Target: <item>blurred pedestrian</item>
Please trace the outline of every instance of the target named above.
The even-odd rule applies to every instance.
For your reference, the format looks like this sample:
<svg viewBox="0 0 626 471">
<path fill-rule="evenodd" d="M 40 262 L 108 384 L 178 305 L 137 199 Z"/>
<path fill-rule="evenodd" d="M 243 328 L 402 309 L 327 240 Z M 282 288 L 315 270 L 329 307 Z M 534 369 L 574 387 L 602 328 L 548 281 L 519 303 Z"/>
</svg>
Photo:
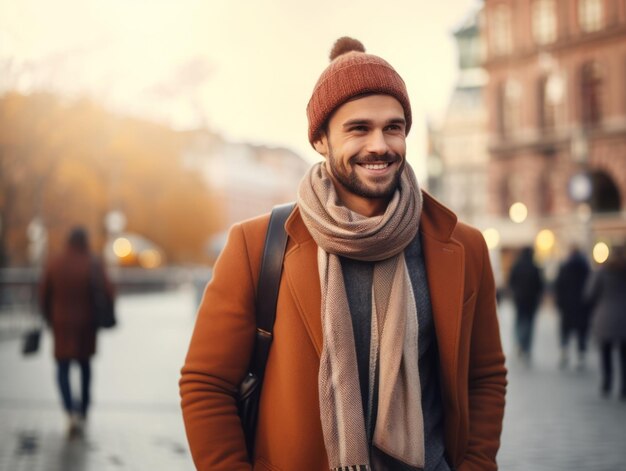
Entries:
<svg viewBox="0 0 626 471">
<path fill-rule="evenodd" d="M 51 259 L 45 268 L 40 286 L 40 302 L 43 314 L 51 327 L 54 340 L 54 355 L 57 365 L 57 381 L 64 409 L 68 417 L 68 432 L 71 437 L 81 432 L 88 413 L 90 402 L 91 364 L 90 360 L 96 350 L 96 339 L 97 331 L 92 303 L 93 280 L 104 280 L 106 295 L 113 299 L 113 289 L 107 277 L 102 264 L 90 253 L 87 231 L 79 226 L 70 231 L 65 250 Z M 76 400 L 71 388 L 69 371 L 72 363 L 78 364 L 81 375 L 80 400 Z"/>
<path fill-rule="evenodd" d="M 585 293 L 592 305 L 591 331 L 599 345 L 601 356 L 601 391 L 604 396 L 610 395 L 613 384 L 613 354 L 616 349 L 620 358 L 619 365 L 621 373 L 621 383 L 620 398 L 626 401 L 626 246 L 615 246 L 607 263 L 591 276 L 586 288 Z"/>
<path fill-rule="evenodd" d="M 515 331 L 519 357 L 526 363 L 530 363 L 535 317 L 543 295 L 544 284 L 541 272 L 534 260 L 534 249 L 529 246 L 522 249 L 511 270 L 508 284 L 512 294 L 516 312 Z"/>
<path fill-rule="evenodd" d="M 584 367 L 587 347 L 590 308 L 583 294 L 585 285 L 591 270 L 588 261 L 578 247 L 573 246 L 568 257 L 560 266 L 554 285 L 555 300 L 560 316 L 560 342 L 561 350 L 560 367 L 565 368 L 569 363 L 569 339 L 574 333 L 577 339 L 578 365 L 579 369 Z"/>
</svg>

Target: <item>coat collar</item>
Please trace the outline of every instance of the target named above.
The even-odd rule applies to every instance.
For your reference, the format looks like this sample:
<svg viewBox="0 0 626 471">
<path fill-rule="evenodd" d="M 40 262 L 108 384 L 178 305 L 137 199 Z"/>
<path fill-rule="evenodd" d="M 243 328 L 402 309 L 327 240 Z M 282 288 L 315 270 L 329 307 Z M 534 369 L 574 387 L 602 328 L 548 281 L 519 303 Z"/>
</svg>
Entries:
<svg viewBox="0 0 626 471">
<path fill-rule="evenodd" d="M 453 366 L 458 346 L 459 325 L 463 298 L 464 266 L 464 248 L 451 236 L 457 223 L 457 216 L 427 193 L 423 192 L 424 201 L 420 222 L 420 228 L 433 314 L 442 364 Z M 318 355 L 322 351 L 321 300 L 319 274 L 317 267 L 317 246 L 303 221 L 297 206 L 288 219 L 285 226 L 291 241 L 288 246 L 285 258 L 284 273 L 300 314 Z"/>
</svg>

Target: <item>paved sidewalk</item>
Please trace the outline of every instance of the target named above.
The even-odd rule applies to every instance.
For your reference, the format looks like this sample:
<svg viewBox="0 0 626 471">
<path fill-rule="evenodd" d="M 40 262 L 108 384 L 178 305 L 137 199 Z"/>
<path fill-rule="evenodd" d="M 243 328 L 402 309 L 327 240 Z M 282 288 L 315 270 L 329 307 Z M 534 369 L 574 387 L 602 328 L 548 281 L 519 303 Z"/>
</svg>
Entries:
<svg viewBox="0 0 626 471">
<path fill-rule="evenodd" d="M 50 339 L 47 334 L 37 357 L 25 359 L 19 355 L 18 340 L 0 341 L 0 446 L 0 471 L 173 471 L 194 469 L 187 447 L 179 406 L 177 381 L 194 320 L 195 293 L 190 289 L 176 292 L 122 297 L 119 302 L 120 329 L 100 335 L 99 353 L 94 362 L 94 406 L 85 438 L 66 440 L 64 419 L 54 382 L 54 364 L 50 354 Z M 533 365 L 529 369 L 518 362 L 512 352 L 512 308 L 505 302 L 500 311 L 503 340 L 510 372 L 505 423 L 499 462 L 502 471 L 617 471 L 626 469 L 626 403 L 614 399 L 601 399 L 598 393 L 597 356 L 593 348 L 586 371 L 561 371 L 557 369 L 556 316 L 549 306 L 543 309 L 538 319 Z"/>
<path fill-rule="evenodd" d="M 528 368 L 516 358 L 513 342 L 513 307 L 506 301 L 500 308 L 501 329 L 509 374 L 509 383 L 502 444 L 498 459 L 502 471 L 626 471 L 626 402 L 619 401 L 615 395 L 605 400 L 599 395 L 599 361 L 595 345 L 591 341 L 589 347 L 590 353 L 585 370 L 579 371 L 572 367 L 566 370 L 558 370 L 559 351 L 558 344 L 558 316 L 548 302 L 540 312 L 537 321 L 532 365 Z M 574 349 L 572 344 L 571 358 L 575 360 Z"/>
<path fill-rule="evenodd" d="M 119 328 L 99 335 L 98 353 L 93 363 L 93 406 L 84 438 L 68 440 L 66 436 L 66 423 L 54 381 L 55 368 L 51 355 L 51 340 L 49 334 L 44 335 L 40 352 L 34 357 L 25 359 L 19 355 L 19 343 L 16 339 L 0 342 L 0 432 L 0 471 L 106 471 L 110 470 L 157 471 L 194 470 L 187 446 L 180 412 L 177 381 L 193 325 L 195 311 L 193 290 L 184 291 L 122 297 L 118 303 Z"/>
</svg>

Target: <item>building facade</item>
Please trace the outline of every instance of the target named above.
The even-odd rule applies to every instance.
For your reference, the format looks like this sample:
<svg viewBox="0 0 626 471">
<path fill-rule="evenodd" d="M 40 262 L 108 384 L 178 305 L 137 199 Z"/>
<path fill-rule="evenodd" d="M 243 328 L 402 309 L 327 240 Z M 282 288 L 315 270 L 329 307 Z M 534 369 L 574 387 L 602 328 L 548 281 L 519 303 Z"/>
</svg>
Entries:
<svg viewBox="0 0 626 471">
<path fill-rule="evenodd" d="M 216 236 L 207 249 L 212 256 L 216 256 L 224 244 L 227 230 L 235 223 L 270 211 L 274 205 L 295 200 L 299 183 L 311 164 L 289 149 L 229 141 L 217 134 L 207 130 L 185 132 L 184 141 L 183 161 L 187 167 L 199 173 L 210 189 L 217 206 L 220 210 L 222 232 Z"/>
<path fill-rule="evenodd" d="M 480 31 L 481 14 L 479 10 L 469 14 L 465 20 L 454 33 L 458 54 L 458 78 L 441 122 L 431 123 L 428 130 L 429 155 L 428 160 L 429 179 L 428 187 L 431 192 L 454 211 L 462 220 L 479 227 L 484 226 L 487 203 L 487 172 L 489 156 L 488 150 L 487 115 L 484 99 L 484 88 L 487 82 L 487 76 L 481 65 L 484 53 L 484 47 Z"/>
<path fill-rule="evenodd" d="M 573 242 L 591 250 L 598 241 L 606 241 L 609 245 L 624 243 L 626 227 L 626 0 L 485 0 L 483 12 L 485 20 L 483 34 L 486 50 L 484 66 L 490 76 L 485 92 L 488 120 L 489 145 L 488 212 L 505 248 L 538 243 L 548 256 L 561 256 Z M 536 238 L 540 233 L 548 238 L 542 241 Z"/>
</svg>

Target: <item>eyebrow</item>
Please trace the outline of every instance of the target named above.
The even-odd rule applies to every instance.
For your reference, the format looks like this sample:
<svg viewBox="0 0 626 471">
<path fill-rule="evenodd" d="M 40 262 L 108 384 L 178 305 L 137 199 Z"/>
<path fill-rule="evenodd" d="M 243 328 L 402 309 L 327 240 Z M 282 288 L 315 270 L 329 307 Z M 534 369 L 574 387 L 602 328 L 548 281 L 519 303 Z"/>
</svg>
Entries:
<svg viewBox="0 0 626 471">
<path fill-rule="evenodd" d="M 343 123 L 343 128 L 348 128 L 353 126 L 364 125 L 368 125 L 372 123 L 372 120 L 364 119 L 360 119 L 356 118 L 358 119 L 353 119 Z M 397 124 L 406 125 L 406 120 L 403 118 L 393 118 L 385 123 L 385 125 L 393 124 Z"/>
</svg>

